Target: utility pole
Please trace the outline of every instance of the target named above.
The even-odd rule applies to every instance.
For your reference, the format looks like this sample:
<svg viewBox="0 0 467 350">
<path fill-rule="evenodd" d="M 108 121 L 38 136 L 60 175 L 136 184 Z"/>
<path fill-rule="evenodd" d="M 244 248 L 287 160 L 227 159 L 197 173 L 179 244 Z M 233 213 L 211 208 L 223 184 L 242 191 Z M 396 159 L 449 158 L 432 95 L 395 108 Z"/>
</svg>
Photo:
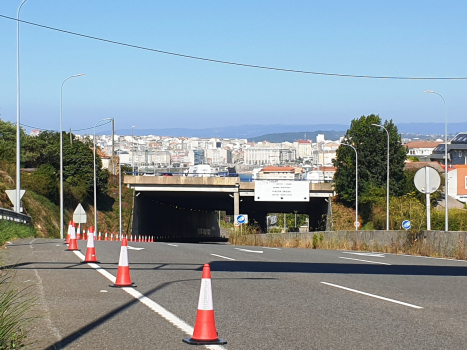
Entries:
<svg viewBox="0 0 467 350">
<path fill-rule="evenodd" d="M 112 166 L 112 174 L 115 175 L 116 175 L 116 171 L 115 156 L 114 138 L 115 134 L 115 122 L 113 117 L 112 120 L 112 154 L 111 158 Z"/>
<path fill-rule="evenodd" d="M 70 145 L 72 145 L 72 129 L 70 126 Z"/>
</svg>

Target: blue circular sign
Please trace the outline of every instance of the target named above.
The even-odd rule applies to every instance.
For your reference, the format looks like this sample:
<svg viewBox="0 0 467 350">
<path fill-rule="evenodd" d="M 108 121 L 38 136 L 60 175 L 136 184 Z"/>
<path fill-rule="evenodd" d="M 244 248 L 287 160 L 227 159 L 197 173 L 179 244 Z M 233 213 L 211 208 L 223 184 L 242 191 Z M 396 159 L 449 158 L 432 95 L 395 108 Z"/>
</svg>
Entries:
<svg viewBox="0 0 467 350">
<path fill-rule="evenodd" d="M 409 220 L 404 220 L 402 223 L 402 227 L 407 230 L 411 228 L 411 224 Z"/>
<path fill-rule="evenodd" d="M 237 222 L 240 224 L 244 224 L 246 220 L 245 216 L 243 215 L 239 215 L 237 218 Z"/>
</svg>

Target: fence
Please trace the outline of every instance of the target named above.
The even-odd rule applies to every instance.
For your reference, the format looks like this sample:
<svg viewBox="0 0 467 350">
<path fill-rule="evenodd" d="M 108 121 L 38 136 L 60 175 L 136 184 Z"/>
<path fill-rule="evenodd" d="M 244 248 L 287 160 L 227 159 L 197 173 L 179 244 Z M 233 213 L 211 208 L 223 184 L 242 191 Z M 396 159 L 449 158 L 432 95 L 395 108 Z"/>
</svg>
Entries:
<svg viewBox="0 0 467 350">
<path fill-rule="evenodd" d="M 18 213 L 14 211 L 8 209 L 0 208 L 0 220 L 7 220 L 25 224 L 31 224 L 31 218 L 29 215 Z"/>
</svg>

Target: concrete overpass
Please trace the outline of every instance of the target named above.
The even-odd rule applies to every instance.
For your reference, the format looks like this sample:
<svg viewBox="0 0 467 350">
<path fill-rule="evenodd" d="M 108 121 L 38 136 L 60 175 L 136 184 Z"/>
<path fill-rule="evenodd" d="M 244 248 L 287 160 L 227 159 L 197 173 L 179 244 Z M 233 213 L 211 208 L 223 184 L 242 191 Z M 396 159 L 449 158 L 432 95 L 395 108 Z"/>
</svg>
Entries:
<svg viewBox="0 0 467 350">
<path fill-rule="evenodd" d="M 330 203 L 327 199 L 334 194 L 330 183 L 315 184 L 309 183 L 309 199 L 302 201 L 258 201 L 255 192 L 257 182 L 240 182 L 239 177 L 196 177 L 174 176 L 124 176 L 124 183 L 135 190 L 133 217 L 133 234 L 147 235 L 152 236 L 157 240 L 186 241 L 194 241 L 214 239 L 220 237 L 220 232 L 215 211 L 225 211 L 229 215 L 248 214 L 250 223 L 254 220 L 266 232 L 266 219 L 267 213 L 291 213 L 295 212 L 309 215 L 310 230 L 316 230 L 324 228 Z"/>
</svg>

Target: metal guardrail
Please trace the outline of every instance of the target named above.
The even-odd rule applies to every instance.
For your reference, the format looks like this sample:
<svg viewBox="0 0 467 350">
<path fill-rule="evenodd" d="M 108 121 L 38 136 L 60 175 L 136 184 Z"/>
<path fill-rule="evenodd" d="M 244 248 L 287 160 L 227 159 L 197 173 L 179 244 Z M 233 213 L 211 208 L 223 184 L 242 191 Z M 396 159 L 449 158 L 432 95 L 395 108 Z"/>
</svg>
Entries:
<svg viewBox="0 0 467 350">
<path fill-rule="evenodd" d="M 24 214 L 18 213 L 14 211 L 8 209 L 0 208 L 0 220 L 7 220 L 25 224 L 31 224 L 32 222 L 31 216 Z"/>
</svg>

